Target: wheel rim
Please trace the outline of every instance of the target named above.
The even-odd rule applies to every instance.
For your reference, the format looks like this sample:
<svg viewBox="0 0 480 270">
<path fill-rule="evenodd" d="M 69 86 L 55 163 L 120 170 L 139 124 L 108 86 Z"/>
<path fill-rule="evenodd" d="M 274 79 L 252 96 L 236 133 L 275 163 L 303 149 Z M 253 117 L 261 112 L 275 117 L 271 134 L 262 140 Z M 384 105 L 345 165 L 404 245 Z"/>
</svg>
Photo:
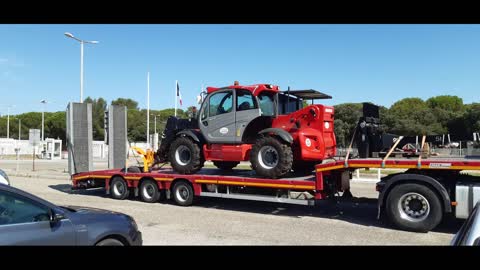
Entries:
<svg viewBox="0 0 480 270">
<path fill-rule="evenodd" d="M 190 195 L 190 193 L 187 187 L 183 185 L 176 189 L 176 195 L 177 199 L 181 202 L 183 202 L 187 201 Z"/>
<path fill-rule="evenodd" d="M 191 160 L 191 152 L 189 148 L 186 146 L 182 145 L 178 147 L 175 152 L 175 159 L 177 163 L 183 166 L 187 165 Z"/>
<path fill-rule="evenodd" d="M 120 182 L 116 182 L 113 186 L 113 191 L 115 195 L 120 196 L 124 194 L 125 193 L 125 189 L 124 185 Z"/>
<path fill-rule="evenodd" d="M 142 192 L 143 196 L 147 199 L 152 199 L 155 193 L 155 188 L 153 184 L 149 183 L 145 185 Z"/>
<path fill-rule="evenodd" d="M 412 222 L 419 222 L 424 220 L 428 217 L 430 210 L 430 206 L 428 200 L 422 195 L 418 193 L 411 192 L 403 195 L 400 199 L 398 203 L 398 209 L 402 218 L 408 220 Z"/>
<path fill-rule="evenodd" d="M 258 154 L 258 160 L 260 164 L 263 168 L 270 169 L 274 168 L 278 163 L 279 161 L 279 156 L 277 151 L 274 147 L 270 146 L 263 146 L 260 150 Z"/>
</svg>

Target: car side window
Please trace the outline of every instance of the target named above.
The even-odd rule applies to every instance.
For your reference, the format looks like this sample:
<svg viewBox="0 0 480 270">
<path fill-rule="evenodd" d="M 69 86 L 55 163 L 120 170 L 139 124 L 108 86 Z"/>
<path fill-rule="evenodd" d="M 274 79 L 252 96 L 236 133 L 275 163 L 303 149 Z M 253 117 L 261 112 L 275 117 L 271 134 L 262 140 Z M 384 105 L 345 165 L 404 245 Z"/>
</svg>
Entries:
<svg viewBox="0 0 480 270">
<path fill-rule="evenodd" d="M 237 95 L 237 111 L 240 111 L 254 109 L 256 108 L 256 104 L 255 104 L 253 96 L 250 91 L 246 90 L 239 89 L 236 93 Z"/>
<path fill-rule="evenodd" d="M 226 113 L 232 112 L 233 106 L 233 91 L 224 91 L 226 92 L 221 92 L 213 94 L 209 99 L 209 115 L 210 117 Z"/>
<path fill-rule="evenodd" d="M 19 195 L 4 191 L 0 191 L 0 226 L 4 225 L 37 222 L 45 221 L 49 221 L 49 211 L 48 207 L 41 205 Z"/>
</svg>

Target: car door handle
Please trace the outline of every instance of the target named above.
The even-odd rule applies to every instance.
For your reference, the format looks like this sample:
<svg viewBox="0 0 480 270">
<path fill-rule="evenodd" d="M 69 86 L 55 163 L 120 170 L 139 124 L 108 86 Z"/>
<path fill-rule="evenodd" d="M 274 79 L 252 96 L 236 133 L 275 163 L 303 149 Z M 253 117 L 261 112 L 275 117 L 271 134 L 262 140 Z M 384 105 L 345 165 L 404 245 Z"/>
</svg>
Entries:
<svg viewBox="0 0 480 270">
<path fill-rule="evenodd" d="M 208 121 L 204 121 L 202 122 L 204 126 L 208 126 Z"/>
</svg>

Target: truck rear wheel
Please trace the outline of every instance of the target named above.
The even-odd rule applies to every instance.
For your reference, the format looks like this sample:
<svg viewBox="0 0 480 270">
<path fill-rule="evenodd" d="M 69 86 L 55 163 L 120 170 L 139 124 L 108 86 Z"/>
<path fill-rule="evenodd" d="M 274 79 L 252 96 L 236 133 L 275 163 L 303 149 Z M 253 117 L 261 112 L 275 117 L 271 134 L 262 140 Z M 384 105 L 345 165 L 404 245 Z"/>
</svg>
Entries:
<svg viewBox="0 0 480 270">
<path fill-rule="evenodd" d="M 160 197 L 160 191 L 158 188 L 157 182 L 152 180 L 145 180 L 141 183 L 139 192 L 141 198 L 143 202 L 153 203 L 158 201 Z"/>
<path fill-rule="evenodd" d="M 188 206 L 192 204 L 193 203 L 194 193 L 192 186 L 187 182 L 185 181 L 180 181 L 175 183 L 172 189 L 172 192 L 173 198 L 176 203 L 181 206 Z"/>
<path fill-rule="evenodd" d="M 115 176 L 112 180 L 110 184 L 110 194 L 113 199 L 123 200 L 127 198 L 129 195 L 130 191 L 127 184 L 123 178 L 119 176 Z"/>
<path fill-rule="evenodd" d="M 199 145 L 194 142 L 190 139 L 186 137 L 179 137 L 173 141 L 170 147 L 169 160 L 173 169 L 177 172 L 183 174 L 193 174 L 202 168 L 204 162 L 201 153 Z"/>
<path fill-rule="evenodd" d="M 433 190 L 423 185 L 410 183 L 397 185 L 391 190 L 387 198 L 386 209 L 389 220 L 400 229 L 419 232 L 427 232 L 433 229 L 441 222 L 443 215 L 443 210 L 440 199 Z"/>
<path fill-rule="evenodd" d="M 252 149 L 250 156 L 250 160 L 252 167 L 258 175 L 271 178 L 278 178 L 284 175 L 290 171 L 292 167 L 293 155 L 291 147 L 270 136 L 266 136 L 258 139 Z"/>
<path fill-rule="evenodd" d="M 221 161 L 213 161 L 213 164 L 218 168 L 224 170 L 231 170 L 239 164 L 239 162 Z"/>
</svg>

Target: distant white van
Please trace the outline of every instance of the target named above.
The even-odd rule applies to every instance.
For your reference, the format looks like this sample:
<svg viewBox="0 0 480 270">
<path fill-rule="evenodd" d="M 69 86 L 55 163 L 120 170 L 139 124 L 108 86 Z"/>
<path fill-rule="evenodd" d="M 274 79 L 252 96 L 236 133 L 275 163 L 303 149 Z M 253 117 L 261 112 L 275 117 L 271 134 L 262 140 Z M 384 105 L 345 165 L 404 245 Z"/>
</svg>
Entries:
<svg viewBox="0 0 480 270">
<path fill-rule="evenodd" d="M 10 185 L 9 179 L 7 175 L 4 171 L 0 169 L 0 184 Z"/>
</svg>

